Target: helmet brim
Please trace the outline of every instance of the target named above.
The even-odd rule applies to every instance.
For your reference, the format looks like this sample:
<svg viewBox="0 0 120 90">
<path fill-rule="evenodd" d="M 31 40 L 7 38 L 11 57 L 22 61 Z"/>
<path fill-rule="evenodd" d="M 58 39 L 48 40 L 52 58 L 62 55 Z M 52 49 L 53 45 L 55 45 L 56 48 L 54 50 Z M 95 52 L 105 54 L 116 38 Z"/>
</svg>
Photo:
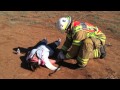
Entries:
<svg viewBox="0 0 120 90">
<path fill-rule="evenodd" d="M 70 19 L 68 19 L 69 21 L 69 22 L 67 26 L 65 29 L 66 32 L 66 29 L 68 29 L 68 28 L 71 23 L 71 17 L 70 16 L 66 17 Z"/>
</svg>

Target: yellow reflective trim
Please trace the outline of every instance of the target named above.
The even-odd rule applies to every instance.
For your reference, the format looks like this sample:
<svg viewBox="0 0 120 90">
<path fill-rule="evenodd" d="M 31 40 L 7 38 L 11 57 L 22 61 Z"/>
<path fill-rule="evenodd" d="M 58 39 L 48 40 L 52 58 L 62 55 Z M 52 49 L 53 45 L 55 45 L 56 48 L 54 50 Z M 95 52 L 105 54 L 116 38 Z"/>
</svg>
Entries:
<svg viewBox="0 0 120 90">
<path fill-rule="evenodd" d="M 97 26 L 94 27 L 97 32 L 99 30 Z"/>
<path fill-rule="evenodd" d="M 79 31 L 81 30 L 74 30 L 72 36 L 72 37 Z"/>
<path fill-rule="evenodd" d="M 73 27 L 73 32 L 72 37 L 79 31 L 83 29 L 81 29 L 75 30 Z M 77 27 L 78 27 L 78 26 L 77 25 Z"/>
<path fill-rule="evenodd" d="M 100 39 L 104 39 L 105 41 L 106 37 L 100 37 Z"/>
<path fill-rule="evenodd" d="M 100 37 L 99 39 L 104 42 L 105 42 L 106 39 L 105 35 L 104 37 Z"/>
<path fill-rule="evenodd" d="M 94 30 L 95 27 L 91 26 L 88 26 L 87 24 L 87 29 L 90 30 Z"/>
<path fill-rule="evenodd" d="M 96 49 L 96 57 L 98 57 L 98 49 Z"/>
<path fill-rule="evenodd" d="M 80 43 L 72 43 L 72 45 L 80 46 Z"/>
<path fill-rule="evenodd" d="M 76 33 L 82 29 L 78 29 L 80 30 L 76 30 L 75 33 Z"/>
<path fill-rule="evenodd" d="M 67 58 L 71 58 L 71 57 L 67 52 L 66 57 Z"/>
<path fill-rule="evenodd" d="M 88 38 L 90 36 L 88 32 L 87 35 Z"/>
<path fill-rule="evenodd" d="M 89 59 L 82 59 L 82 64 L 85 65 L 87 64 Z"/>
<path fill-rule="evenodd" d="M 104 34 L 100 31 L 100 32 L 96 34 L 99 35 Z"/>
<path fill-rule="evenodd" d="M 107 39 L 100 38 L 100 40 L 105 40 Z"/>
<path fill-rule="evenodd" d="M 94 32 L 90 33 L 88 31 L 87 36 L 88 37 L 95 37 L 96 35 Z"/>
<path fill-rule="evenodd" d="M 96 50 L 94 50 L 94 56 L 96 59 Z"/>
<path fill-rule="evenodd" d="M 106 41 L 102 39 L 101 39 L 100 40 L 104 42 Z"/>
<path fill-rule="evenodd" d="M 80 43 L 82 41 L 77 40 L 73 40 L 74 43 Z"/>
<path fill-rule="evenodd" d="M 88 63 L 89 59 L 82 59 L 82 58 L 78 56 L 77 59 L 79 61 L 83 64 L 81 65 L 86 65 Z"/>
<path fill-rule="evenodd" d="M 98 31 L 95 31 L 95 35 L 99 35 Z"/>
<path fill-rule="evenodd" d="M 98 49 L 95 49 L 94 52 L 94 56 L 96 59 L 99 55 L 98 54 Z"/>
<path fill-rule="evenodd" d="M 77 40 L 73 40 L 73 43 L 71 44 L 75 45 L 80 46 L 80 42 L 82 41 Z"/>
<path fill-rule="evenodd" d="M 97 59 L 97 50 L 95 48 L 95 54 Z"/>
<path fill-rule="evenodd" d="M 83 27 L 81 26 L 78 26 L 74 27 L 75 32 L 77 30 L 79 30 Z"/>
<path fill-rule="evenodd" d="M 68 48 L 66 46 L 62 46 L 62 50 L 67 51 Z"/>
</svg>

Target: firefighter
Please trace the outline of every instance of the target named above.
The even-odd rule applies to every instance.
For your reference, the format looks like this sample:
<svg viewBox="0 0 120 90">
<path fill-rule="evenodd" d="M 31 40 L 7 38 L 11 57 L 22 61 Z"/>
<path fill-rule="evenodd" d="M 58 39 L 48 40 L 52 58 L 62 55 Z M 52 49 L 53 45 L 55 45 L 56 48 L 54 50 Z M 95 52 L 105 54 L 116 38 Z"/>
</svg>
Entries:
<svg viewBox="0 0 120 90">
<path fill-rule="evenodd" d="M 90 58 L 97 58 L 95 59 L 99 58 L 102 59 L 106 56 L 105 45 L 106 37 L 104 33 L 99 29 L 98 28 L 97 26 L 93 26 L 92 24 L 86 22 L 76 21 L 72 20 L 71 16 L 66 16 L 68 17 L 61 17 L 56 24 L 57 27 L 59 31 L 63 32 L 61 33 L 66 33 L 67 35 L 66 34 L 66 39 L 57 57 L 59 59 L 57 60 L 62 60 L 74 58 L 76 57 L 77 63 L 76 62 L 77 68 L 82 68 L 86 67 Z"/>
</svg>

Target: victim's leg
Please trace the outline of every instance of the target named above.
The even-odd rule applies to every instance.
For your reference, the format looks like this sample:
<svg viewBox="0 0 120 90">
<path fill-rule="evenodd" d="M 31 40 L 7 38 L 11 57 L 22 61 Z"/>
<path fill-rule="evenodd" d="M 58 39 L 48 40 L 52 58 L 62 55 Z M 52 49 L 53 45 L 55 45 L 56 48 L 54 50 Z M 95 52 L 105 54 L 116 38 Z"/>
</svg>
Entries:
<svg viewBox="0 0 120 90">
<path fill-rule="evenodd" d="M 55 52 L 57 47 L 60 45 L 61 41 L 60 37 L 59 39 L 47 45 Z"/>
<path fill-rule="evenodd" d="M 43 39 L 37 43 L 34 47 L 35 48 L 39 47 L 41 45 L 47 45 L 47 41 L 48 42 L 46 38 Z"/>
</svg>

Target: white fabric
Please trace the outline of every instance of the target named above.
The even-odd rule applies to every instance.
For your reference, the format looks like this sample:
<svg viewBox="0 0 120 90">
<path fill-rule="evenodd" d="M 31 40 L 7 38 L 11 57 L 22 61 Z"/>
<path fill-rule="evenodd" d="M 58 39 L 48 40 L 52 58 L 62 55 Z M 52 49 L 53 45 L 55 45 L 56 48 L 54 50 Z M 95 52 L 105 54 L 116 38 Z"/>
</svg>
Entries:
<svg viewBox="0 0 120 90">
<path fill-rule="evenodd" d="M 42 60 L 45 64 L 45 66 L 51 70 L 54 70 L 58 68 L 54 66 L 53 66 L 50 61 L 48 57 L 49 57 L 50 54 L 49 53 L 53 54 L 54 53 L 53 50 L 52 50 L 44 45 L 41 45 L 37 48 L 32 50 L 28 56 L 27 56 L 26 60 L 31 59 L 36 52 L 37 54 L 37 55 L 41 61 Z"/>
<path fill-rule="evenodd" d="M 53 65 L 52 65 L 50 61 L 46 55 L 44 55 L 43 60 L 44 58 L 45 66 L 51 70 L 54 70 L 58 68 L 56 67 Z"/>
</svg>

